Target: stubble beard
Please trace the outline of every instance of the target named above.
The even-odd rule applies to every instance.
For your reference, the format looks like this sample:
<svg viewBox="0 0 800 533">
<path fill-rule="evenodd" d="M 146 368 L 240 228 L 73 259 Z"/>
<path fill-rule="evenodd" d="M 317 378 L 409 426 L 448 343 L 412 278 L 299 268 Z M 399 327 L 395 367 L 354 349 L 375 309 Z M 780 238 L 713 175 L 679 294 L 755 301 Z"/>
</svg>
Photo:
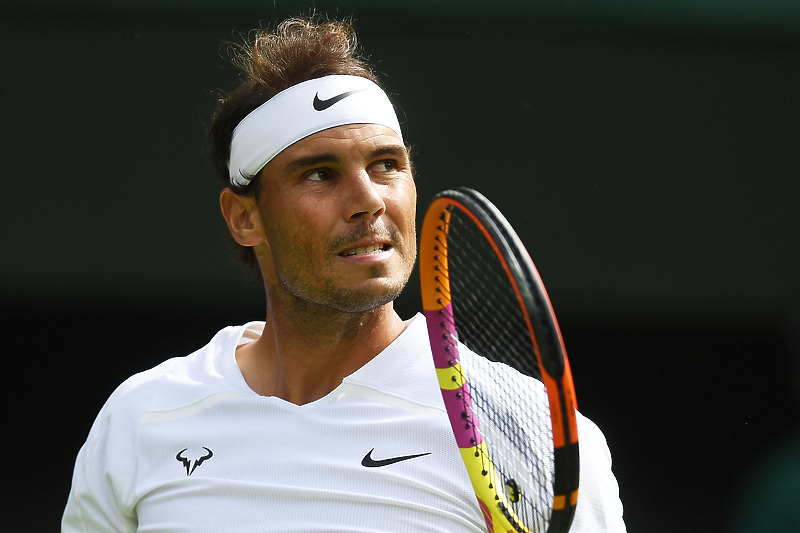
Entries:
<svg viewBox="0 0 800 533">
<path fill-rule="evenodd" d="M 298 303 L 302 302 L 308 306 L 323 308 L 347 314 L 361 314 L 381 307 L 395 300 L 400 294 L 407 283 L 410 276 L 410 267 L 402 278 L 388 284 L 378 292 L 374 290 L 345 289 L 337 285 L 334 280 L 327 280 L 323 287 L 315 286 L 284 276 L 280 276 L 280 280 L 287 292 L 293 296 Z M 380 267 L 371 267 L 369 276 L 374 279 L 380 277 L 382 272 Z"/>
<path fill-rule="evenodd" d="M 382 290 L 372 289 L 355 289 L 349 290 L 338 285 L 334 279 L 327 279 L 322 286 L 305 279 L 291 277 L 284 268 L 279 270 L 278 276 L 285 290 L 294 297 L 298 303 L 302 302 L 304 307 L 316 307 L 346 314 L 362 314 L 379 308 L 395 300 L 405 288 L 416 260 L 416 231 L 412 231 L 412 243 L 405 242 L 397 228 L 383 226 L 379 232 L 373 228 L 359 229 L 336 239 L 329 245 L 329 250 L 337 250 L 369 233 L 388 236 L 395 245 L 394 252 L 401 258 L 400 265 L 394 268 L 403 270 L 398 276 L 388 279 Z M 377 265 L 369 268 L 368 279 L 385 278 L 385 267 Z"/>
</svg>

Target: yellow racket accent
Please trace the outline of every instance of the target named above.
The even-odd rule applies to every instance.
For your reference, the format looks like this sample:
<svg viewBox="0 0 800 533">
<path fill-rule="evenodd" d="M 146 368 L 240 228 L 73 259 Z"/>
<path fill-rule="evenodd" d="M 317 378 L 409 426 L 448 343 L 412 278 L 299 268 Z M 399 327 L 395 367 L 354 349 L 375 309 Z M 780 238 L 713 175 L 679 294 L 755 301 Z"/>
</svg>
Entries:
<svg viewBox="0 0 800 533">
<path fill-rule="evenodd" d="M 465 382 L 464 375 L 460 364 L 455 366 L 446 368 L 437 368 L 436 370 L 440 388 L 447 390 L 453 390 L 461 388 Z"/>
<path fill-rule="evenodd" d="M 578 496 L 578 442 L 575 397 L 570 368 L 552 307 L 539 275 L 522 243 L 500 212 L 477 192 L 464 188 L 441 192 L 432 203 L 422 224 L 419 253 L 423 311 L 426 317 L 434 365 L 453 432 L 490 533 L 565 533 L 571 524 Z M 522 403 L 499 395 L 496 411 L 485 403 L 485 383 L 474 379 L 472 361 L 463 361 L 459 354 L 461 347 L 495 362 L 502 362 L 539 381 L 547 395 L 546 405 L 527 395 Z M 530 413 L 538 413 L 540 404 L 550 431 L 523 432 L 520 426 L 504 426 L 509 416 L 503 410 L 511 412 L 523 406 Z M 494 332 L 493 340 L 484 336 L 483 327 Z M 530 455 L 525 450 L 539 450 L 545 455 Z M 505 448 L 511 441 L 522 448 Z M 482 365 L 481 372 L 493 373 Z"/>
<path fill-rule="evenodd" d="M 485 441 L 479 445 L 472 448 L 460 448 L 461 454 L 468 473 L 488 526 L 491 524 L 490 529 L 496 532 L 515 532 L 530 533 L 529 529 L 521 522 L 511 506 L 507 496 L 502 489 L 502 485 L 492 462 L 489 458 Z M 510 522 L 509 517 L 516 523 Z M 504 508 L 509 516 L 504 513 Z"/>
</svg>

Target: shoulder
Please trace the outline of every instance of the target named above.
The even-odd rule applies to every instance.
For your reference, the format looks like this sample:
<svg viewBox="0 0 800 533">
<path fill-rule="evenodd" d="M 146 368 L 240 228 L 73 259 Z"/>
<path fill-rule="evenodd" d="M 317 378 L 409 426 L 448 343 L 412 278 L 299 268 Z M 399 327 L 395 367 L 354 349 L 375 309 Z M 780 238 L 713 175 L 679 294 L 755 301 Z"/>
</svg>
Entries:
<svg viewBox="0 0 800 533">
<path fill-rule="evenodd" d="M 427 334 L 425 318 L 419 314 L 406 322 L 406 328 L 390 345 L 365 365 L 343 380 L 344 385 L 358 387 L 363 390 L 370 389 L 395 398 L 402 398 L 414 404 L 421 404 L 439 409 L 442 405 Z"/>
<path fill-rule="evenodd" d="M 246 327 L 224 328 L 204 347 L 187 356 L 170 359 L 153 368 L 130 377 L 113 392 L 95 419 L 87 439 L 78 454 L 72 480 L 72 486 L 62 521 L 62 531 L 132 531 L 136 529 L 135 507 L 137 499 L 134 487 L 139 465 L 138 438 L 145 413 L 162 411 L 191 404 L 214 391 L 225 387 L 225 355 L 230 353 L 230 364 L 235 365 L 233 353 Z"/>
<path fill-rule="evenodd" d="M 579 443 L 582 455 L 585 453 L 594 455 L 600 454 L 605 460 L 610 468 L 611 465 L 611 456 L 605 436 L 599 427 L 590 419 L 578 411 L 576 411 L 577 423 L 578 423 Z"/>
<path fill-rule="evenodd" d="M 576 533 L 602 531 L 612 533 L 623 533 L 626 529 L 624 524 L 618 484 L 612 470 L 611 454 L 604 434 L 595 423 L 580 412 L 576 411 L 580 460 L 580 490 L 575 518 L 571 530 Z M 537 409 L 546 403 L 546 393 L 544 385 L 537 379 L 524 375 L 506 364 L 490 361 L 469 351 L 460 349 L 461 363 L 468 366 L 471 371 L 469 376 L 470 382 L 481 390 L 499 386 L 504 390 L 512 389 L 527 390 L 529 395 L 520 395 L 517 400 L 528 406 L 522 410 L 528 413 L 535 413 Z M 524 417 L 523 422 L 542 420 L 534 416 L 529 419 Z"/>
<path fill-rule="evenodd" d="M 224 328 L 204 347 L 186 356 L 170 359 L 150 369 L 132 376 L 119 385 L 109 397 L 94 420 L 88 436 L 79 454 L 75 472 L 79 477 L 94 469 L 98 476 L 110 468 L 133 468 L 133 463 L 114 461 L 114 457 L 131 456 L 137 441 L 137 436 L 145 416 L 151 413 L 167 412 L 191 405 L 221 391 L 231 390 L 230 371 L 225 369 L 226 364 L 235 367 L 234 350 L 246 326 Z M 131 473 L 125 471 L 116 478 L 123 478 Z"/>
<path fill-rule="evenodd" d="M 235 366 L 234 350 L 247 326 L 231 326 L 221 330 L 204 346 L 189 355 L 171 358 L 152 368 L 131 376 L 118 386 L 105 403 L 98 417 L 100 419 L 109 415 L 141 417 L 145 412 L 175 409 L 192 403 L 203 397 L 230 387 L 231 371 Z"/>
<path fill-rule="evenodd" d="M 577 416 L 580 454 L 580 490 L 576 512 L 571 531 L 579 532 L 602 531 L 617 533 L 624 533 L 626 529 L 623 518 L 623 509 L 619 494 L 618 483 L 612 471 L 612 458 L 605 436 L 598 426 L 587 417 L 578 412 Z"/>
</svg>

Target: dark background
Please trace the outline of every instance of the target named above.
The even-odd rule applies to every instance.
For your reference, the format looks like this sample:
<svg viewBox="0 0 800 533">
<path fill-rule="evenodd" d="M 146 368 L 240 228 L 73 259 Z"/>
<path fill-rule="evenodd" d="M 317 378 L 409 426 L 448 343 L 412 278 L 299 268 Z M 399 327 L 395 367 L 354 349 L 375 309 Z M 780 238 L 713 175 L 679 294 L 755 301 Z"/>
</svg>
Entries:
<svg viewBox="0 0 800 533">
<path fill-rule="evenodd" d="M 538 3 L 408 2 L 317 2 L 318 11 L 354 15 L 364 51 L 374 60 L 399 109 L 406 138 L 415 148 L 421 210 L 438 190 L 463 184 L 478 189 L 495 202 L 517 228 L 547 284 L 569 351 L 581 410 L 602 427 L 611 447 L 629 531 L 734 531 L 748 490 L 768 490 L 749 482 L 757 466 L 800 427 L 798 324 L 800 305 L 800 10 L 794 2 L 615 2 L 612 7 L 580 0 Z M 263 317 L 263 290 L 232 263 L 217 202 L 219 187 L 203 157 L 204 124 L 215 105 L 215 92 L 232 88 L 237 78 L 222 42 L 309 5 L 286 2 L 112 2 L 41 0 L 0 6 L 2 257 L 0 264 L 0 317 L 5 331 L 3 396 L 1 531 L 56 531 L 69 489 L 73 461 L 99 408 L 116 385 L 133 373 L 200 347 L 221 327 Z M 406 318 L 419 308 L 415 278 L 397 305 Z"/>
</svg>

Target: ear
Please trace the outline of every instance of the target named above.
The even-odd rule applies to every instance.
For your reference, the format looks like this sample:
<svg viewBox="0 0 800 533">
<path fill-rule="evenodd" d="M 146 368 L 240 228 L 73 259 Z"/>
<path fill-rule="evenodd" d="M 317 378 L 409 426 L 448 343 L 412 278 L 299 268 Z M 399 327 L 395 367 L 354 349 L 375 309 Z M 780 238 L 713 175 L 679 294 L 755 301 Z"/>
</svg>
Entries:
<svg viewBox="0 0 800 533">
<path fill-rule="evenodd" d="M 266 241 L 256 199 L 252 197 L 238 194 L 226 187 L 220 194 L 220 206 L 230 232 L 236 242 L 243 246 L 256 246 Z"/>
</svg>

